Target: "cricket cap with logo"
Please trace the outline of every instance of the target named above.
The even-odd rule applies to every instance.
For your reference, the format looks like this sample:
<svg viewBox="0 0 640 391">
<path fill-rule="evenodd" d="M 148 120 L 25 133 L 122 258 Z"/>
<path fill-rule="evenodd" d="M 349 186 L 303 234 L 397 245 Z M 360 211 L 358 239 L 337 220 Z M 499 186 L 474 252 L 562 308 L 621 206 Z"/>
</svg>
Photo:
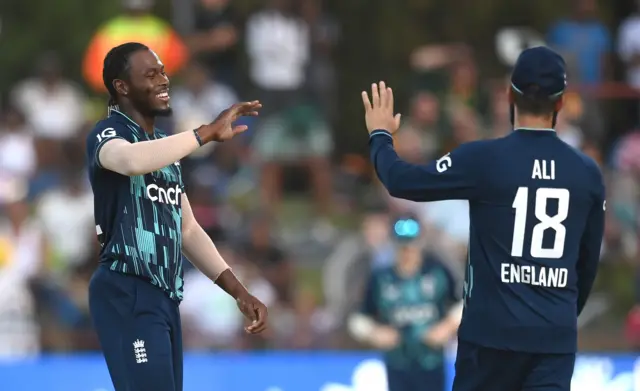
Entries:
<svg viewBox="0 0 640 391">
<path fill-rule="evenodd" d="M 546 46 L 539 46 L 526 49 L 519 56 L 513 69 L 511 76 L 511 87 L 514 93 L 534 99 L 548 99 L 552 101 L 560 98 L 566 90 L 567 83 L 566 70 L 566 65 L 562 56 Z"/>
</svg>

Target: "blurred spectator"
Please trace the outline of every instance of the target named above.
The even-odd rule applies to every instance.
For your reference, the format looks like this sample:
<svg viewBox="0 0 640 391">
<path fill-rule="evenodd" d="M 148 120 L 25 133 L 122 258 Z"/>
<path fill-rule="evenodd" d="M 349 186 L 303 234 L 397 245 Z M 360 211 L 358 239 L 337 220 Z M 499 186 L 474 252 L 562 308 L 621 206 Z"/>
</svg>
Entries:
<svg viewBox="0 0 640 391">
<path fill-rule="evenodd" d="M 308 74 L 307 78 L 314 104 L 322 108 L 323 115 L 331 124 L 336 120 L 337 102 L 337 72 L 334 62 L 334 51 L 340 37 L 340 27 L 337 21 L 323 9 L 323 0 L 302 0 L 301 5 L 301 16 L 309 26 L 311 45 L 310 59 L 308 63 Z"/>
<path fill-rule="evenodd" d="M 435 44 L 417 47 L 411 54 L 410 59 L 410 64 L 412 68 L 417 74 L 416 86 L 418 90 L 425 90 L 433 92 L 440 96 L 448 87 L 449 83 L 448 71 L 453 64 L 463 61 L 470 56 L 470 50 L 466 45 L 460 44 Z"/>
<path fill-rule="evenodd" d="M 501 80 L 493 90 L 491 98 L 491 110 L 490 131 L 486 133 L 488 137 L 495 138 L 505 136 L 512 130 L 513 126 L 510 120 L 510 106 L 508 92 L 510 88 L 510 81 L 508 77 L 506 80 Z"/>
<path fill-rule="evenodd" d="M 568 114 L 562 111 L 558 115 L 556 127 L 556 131 L 560 139 L 561 139 L 568 144 L 577 149 L 581 149 L 583 145 L 583 133 L 580 127 L 568 119 Z"/>
<path fill-rule="evenodd" d="M 225 239 L 224 225 L 222 220 L 221 211 L 221 205 L 217 202 L 218 198 L 214 195 L 210 187 L 205 184 L 193 182 L 189 186 L 189 201 L 197 221 L 211 239 L 216 243 Z"/>
<path fill-rule="evenodd" d="M 480 121 L 486 121 L 490 113 L 490 98 L 486 89 L 479 81 L 478 70 L 470 48 L 465 45 L 457 44 L 453 45 L 429 45 L 417 48 L 411 55 L 410 62 L 417 76 L 417 83 L 419 90 L 431 91 L 442 98 L 442 108 L 447 117 L 453 117 L 461 106 L 478 113 Z"/>
<path fill-rule="evenodd" d="M 640 131 L 633 130 L 618 140 L 612 154 L 612 167 L 615 171 L 611 178 L 609 208 L 615 217 L 616 222 L 620 229 L 620 245 L 622 251 L 632 257 L 637 256 L 638 246 L 638 224 L 640 217 L 639 201 L 640 191 Z"/>
<path fill-rule="evenodd" d="M 446 135 L 442 121 L 441 110 L 440 103 L 435 95 L 428 92 L 419 92 L 413 97 L 408 118 L 404 118 L 400 128 L 395 137 L 395 147 L 399 154 L 409 161 L 416 163 L 424 163 L 434 158 L 439 148 L 441 142 L 441 138 Z"/>
<path fill-rule="evenodd" d="M 612 39 L 609 31 L 605 24 L 599 19 L 596 0 L 573 0 L 573 16 L 568 19 L 563 19 L 555 23 L 550 29 L 548 36 L 548 44 L 560 52 L 567 62 L 569 84 L 583 86 L 595 86 L 602 82 L 607 81 L 611 66 L 610 56 L 612 48 Z M 605 128 L 599 103 L 587 95 L 582 96 L 585 114 L 580 122 L 585 133 L 590 139 L 601 139 Z"/>
<path fill-rule="evenodd" d="M 618 36 L 618 54 L 624 65 L 626 74 L 626 82 L 632 87 L 636 89 L 640 89 L 640 2 L 636 1 L 636 11 L 625 19 L 619 29 Z M 640 124 L 640 102 L 635 98 L 633 110 L 635 113 L 635 125 Z"/>
<path fill-rule="evenodd" d="M 36 221 L 29 217 L 29 205 L 26 201 L 27 190 L 25 182 L 15 182 L 10 186 L 4 189 L 3 212 L 0 216 L 0 289 L 3 293 L 0 297 L 0 357 L 20 357 L 36 355 L 40 352 L 40 332 L 36 317 L 35 306 L 30 288 L 30 280 L 41 272 L 47 255 L 45 239 L 42 231 Z"/>
<path fill-rule="evenodd" d="M 112 47 L 131 41 L 143 43 L 159 55 L 165 66 L 165 71 L 170 75 L 177 73 L 183 66 L 188 57 L 188 51 L 182 40 L 170 25 L 161 19 L 153 15 L 152 11 L 155 0 L 122 0 L 123 13 L 109 20 L 99 28 L 91 40 L 85 53 L 82 68 L 85 81 L 95 92 L 106 92 L 102 76 L 102 69 L 105 56 Z"/>
<path fill-rule="evenodd" d="M 210 79 L 208 70 L 203 63 L 194 61 L 187 65 L 183 73 L 184 77 L 183 84 L 173 89 L 171 95 L 175 132 L 192 131 L 200 126 L 211 122 L 225 109 L 238 102 L 238 98 L 235 92 L 228 86 Z M 211 151 L 216 143 L 210 143 L 200 149 L 193 156 L 203 156 Z"/>
<path fill-rule="evenodd" d="M 575 83 L 594 85 L 604 81 L 608 65 L 608 57 L 611 51 L 612 41 L 609 30 L 603 22 L 599 20 L 596 0 L 573 0 L 573 14 L 570 18 L 558 20 L 549 30 L 547 39 L 549 45 L 562 53 L 570 71 L 571 81 Z"/>
<path fill-rule="evenodd" d="M 452 117 L 458 114 L 458 108 L 464 108 L 470 111 L 473 116 L 481 116 L 473 120 L 482 122 L 489 113 L 489 96 L 483 85 L 480 84 L 477 66 L 474 60 L 470 55 L 460 60 L 453 63 L 450 72 L 450 83 L 444 99 L 445 108 Z"/>
<path fill-rule="evenodd" d="M 237 65 L 237 44 L 239 37 L 234 14 L 228 0 L 198 0 L 195 6 L 193 33 L 187 37 L 187 42 L 192 54 L 202 60 L 208 69 L 209 73 L 219 81 L 235 87 L 238 81 L 236 73 Z"/>
<path fill-rule="evenodd" d="M 84 106 L 85 98 L 78 87 L 63 77 L 62 61 L 56 53 L 47 52 L 42 54 L 36 63 L 36 75 L 19 83 L 12 92 L 12 98 L 18 110 L 25 114 L 28 123 L 38 138 L 54 140 L 62 140 L 71 138 L 78 135 L 85 120 Z"/>
<path fill-rule="evenodd" d="M 36 214 L 39 223 L 50 242 L 53 260 L 52 270 L 61 281 L 65 282 L 69 279 L 71 271 L 82 264 L 92 253 L 95 237 L 93 209 L 93 195 L 89 188 L 85 172 L 75 168 L 65 170 L 61 187 L 50 190 L 41 197 L 37 205 Z"/>
<path fill-rule="evenodd" d="M 256 89 L 255 96 L 263 103 L 262 116 L 267 117 L 273 113 L 277 113 L 299 102 L 306 80 L 306 69 L 310 55 L 310 41 L 309 26 L 295 15 L 292 0 L 267 0 L 265 8 L 250 17 L 246 27 L 246 43 L 250 66 L 249 76 Z"/>
<path fill-rule="evenodd" d="M 389 234 L 390 217 L 386 207 L 381 202 L 369 206 L 362 220 L 359 232 L 342 238 L 333 251 L 324 263 L 323 278 L 323 291 L 327 308 L 334 318 L 340 322 L 344 322 L 348 314 L 355 310 L 361 301 L 367 278 L 371 271 L 393 265 L 395 250 Z"/>
<path fill-rule="evenodd" d="M 15 106 L 10 106 L 5 109 L 0 117 L 0 187 L 8 186 L 8 181 L 15 180 L 27 180 L 34 172 L 37 162 L 33 133 L 31 129 L 27 124 L 24 116 Z"/>
<path fill-rule="evenodd" d="M 473 141 L 483 137 L 482 126 L 482 122 L 477 112 L 467 106 L 460 106 L 451 113 L 451 127 L 452 131 L 450 136 L 444 140 L 444 148 L 443 153 L 449 152 L 461 144 Z"/>
<path fill-rule="evenodd" d="M 214 348 L 239 348 L 244 319 L 238 310 L 236 301 L 196 269 L 192 269 L 185 273 L 185 298 L 181 305 L 181 313 L 184 330 L 185 348 L 191 350 L 208 350 Z M 256 267 L 243 261 L 228 247 L 218 243 L 218 250 L 250 292 L 268 306 L 272 306 L 275 299 L 275 294 L 271 285 L 260 276 Z"/>
<path fill-rule="evenodd" d="M 333 149 L 333 142 L 330 128 L 314 106 L 290 106 L 279 115 L 265 119 L 261 124 L 255 139 L 255 151 L 261 164 L 261 180 L 262 202 L 271 213 L 275 213 L 280 205 L 281 199 L 283 169 L 287 166 L 302 166 L 310 172 L 311 185 L 315 202 L 317 215 L 321 222 L 326 222 L 331 212 L 332 182 L 330 162 L 330 155 Z"/>
<path fill-rule="evenodd" d="M 326 310 L 320 307 L 315 296 L 309 290 L 302 290 L 296 294 L 296 298 L 295 305 L 291 308 L 284 310 L 280 309 L 277 313 L 277 317 L 272 321 L 275 347 L 279 349 L 298 349 L 302 350 L 319 349 L 329 346 L 328 334 L 333 325 L 332 319 L 329 315 Z"/>
<path fill-rule="evenodd" d="M 636 11 L 625 19 L 619 29 L 618 42 L 618 52 L 626 68 L 626 79 L 630 86 L 640 89 L 640 8 L 640 3 L 636 2 Z"/>
<path fill-rule="evenodd" d="M 277 241 L 273 232 L 274 222 L 267 215 L 258 215 L 253 217 L 250 223 L 249 234 L 244 243 L 238 247 L 243 249 L 242 254 L 247 261 L 256 267 L 268 282 L 274 287 L 277 299 L 280 303 L 284 303 L 290 305 L 293 303 L 292 290 L 294 287 L 294 268 L 289 255 L 280 245 Z"/>
</svg>

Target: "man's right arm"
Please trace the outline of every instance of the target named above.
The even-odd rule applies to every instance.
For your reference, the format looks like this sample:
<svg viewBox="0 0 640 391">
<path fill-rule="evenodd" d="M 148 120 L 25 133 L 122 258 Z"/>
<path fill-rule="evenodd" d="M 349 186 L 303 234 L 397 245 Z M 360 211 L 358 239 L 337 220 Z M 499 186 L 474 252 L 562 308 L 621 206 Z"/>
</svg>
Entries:
<svg viewBox="0 0 640 391">
<path fill-rule="evenodd" d="M 400 158 L 394 148 L 392 135 L 388 132 L 379 130 L 371 133 L 370 138 L 370 157 L 379 179 L 392 197 L 421 202 L 427 202 L 451 199 L 470 200 L 478 196 L 481 181 L 478 177 L 478 154 L 478 143 L 472 143 L 464 144 L 437 160 L 427 165 L 417 165 L 406 162 Z"/>
<path fill-rule="evenodd" d="M 349 316 L 347 323 L 348 330 L 355 339 L 362 343 L 369 344 L 378 349 L 389 349 L 397 345 L 399 338 L 397 330 L 377 322 L 378 311 L 379 309 L 377 304 L 378 292 L 375 274 L 372 275 L 366 289 L 363 303 L 360 311 Z"/>
<path fill-rule="evenodd" d="M 99 151 L 96 162 L 103 168 L 128 176 L 140 175 L 159 170 L 187 156 L 201 146 L 193 132 L 185 132 L 156 140 L 134 143 L 118 138 L 105 142 L 105 144 Z"/>
<path fill-rule="evenodd" d="M 606 208 L 605 191 L 602 176 L 598 170 L 599 183 L 595 202 L 591 209 L 583 235 L 581 239 L 580 250 L 577 267 L 578 279 L 578 288 L 577 311 L 578 315 L 582 312 L 590 293 L 595 280 L 600 259 L 601 246 L 604 233 L 605 212 Z"/>
<path fill-rule="evenodd" d="M 156 140 L 132 143 L 115 128 L 107 128 L 89 136 L 88 147 L 89 154 L 93 155 L 94 162 L 97 166 L 128 176 L 134 176 L 153 172 L 176 162 L 187 156 L 201 146 L 212 141 L 226 141 L 248 129 L 246 125 L 234 126 L 234 122 L 244 116 L 257 116 L 262 105 L 257 101 L 234 104 L 225 110 L 210 124 L 202 126 L 192 132 L 188 131 Z"/>
</svg>

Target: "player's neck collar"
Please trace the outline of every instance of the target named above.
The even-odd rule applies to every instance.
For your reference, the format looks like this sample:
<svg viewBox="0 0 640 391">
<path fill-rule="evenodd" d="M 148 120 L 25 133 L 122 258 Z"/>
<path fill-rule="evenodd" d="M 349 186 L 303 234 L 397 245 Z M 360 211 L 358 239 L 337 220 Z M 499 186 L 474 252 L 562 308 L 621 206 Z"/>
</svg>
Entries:
<svg viewBox="0 0 640 391">
<path fill-rule="evenodd" d="M 129 121 L 137 127 L 140 128 L 140 126 L 133 120 L 121 111 L 120 110 L 115 108 L 111 108 L 110 111 L 110 116 L 115 114 L 119 115 L 123 117 Z"/>
<path fill-rule="evenodd" d="M 556 130 L 552 128 L 542 128 L 524 127 L 517 127 L 519 128 L 515 128 L 514 131 L 520 131 L 518 130 L 529 131 L 539 131 L 552 132 L 556 132 Z"/>
</svg>

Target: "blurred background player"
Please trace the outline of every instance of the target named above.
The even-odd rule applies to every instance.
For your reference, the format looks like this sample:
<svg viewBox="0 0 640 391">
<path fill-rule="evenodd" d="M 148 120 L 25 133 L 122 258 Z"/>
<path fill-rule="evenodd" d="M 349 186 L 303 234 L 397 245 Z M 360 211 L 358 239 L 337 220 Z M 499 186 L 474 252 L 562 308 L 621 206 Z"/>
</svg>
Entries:
<svg viewBox="0 0 640 391">
<path fill-rule="evenodd" d="M 423 252 L 421 225 L 414 217 L 402 217 L 393 222 L 392 234 L 397 248 L 394 264 L 374 271 L 369 280 L 361 310 L 349 317 L 349 330 L 356 339 L 383 351 L 387 375 L 389 391 L 443 390 L 445 386 L 444 345 L 455 336 L 460 321 L 462 304 L 458 301 L 459 289 L 448 267 L 431 253 Z"/>
<path fill-rule="evenodd" d="M 366 92 L 362 94 L 370 136 L 371 158 L 379 178 L 392 196 L 422 202 L 449 199 L 469 200 L 470 208 L 470 238 L 468 263 L 464 288 L 464 313 L 460 326 L 454 385 L 455 391 L 504 390 L 570 390 L 577 347 L 577 318 L 584 308 L 596 277 L 604 231 L 605 191 L 602 175 L 597 163 L 560 139 L 554 130 L 567 84 L 565 62 L 559 54 L 543 45 L 523 50 L 512 71 L 509 95 L 513 131 L 505 137 L 466 143 L 428 165 L 414 165 L 401 160 L 393 148 L 392 135 L 399 127 L 399 116 L 393 113 L 393 92 L 382 82 L 372 85 L 372 105 Z"/>
</svg>

